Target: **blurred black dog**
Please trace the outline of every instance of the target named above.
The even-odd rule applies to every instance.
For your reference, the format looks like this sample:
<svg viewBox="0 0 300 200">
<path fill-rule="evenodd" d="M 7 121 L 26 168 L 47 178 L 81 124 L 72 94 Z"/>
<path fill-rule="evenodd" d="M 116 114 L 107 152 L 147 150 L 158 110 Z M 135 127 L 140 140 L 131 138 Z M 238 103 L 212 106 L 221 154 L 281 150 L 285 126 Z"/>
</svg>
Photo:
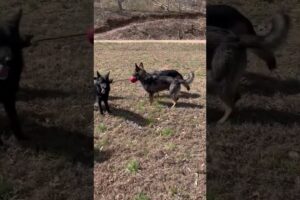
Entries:
<svg viewBox="0 0 300 200">
<path fill-rule="evenodd" d="M 11 127 L 16 138 L 21 140 L 26 138 L 22 133 L 21 128 L 16 109 L 16 94 L 19 88 L 19 83 L 21 76 L 23 65 L 23 60 L 22 49 L 26 47 L 30 46 L 32 36 L 21 36 L 19 32 L 19 26 L 22 14 L 22 10 L 18 10 L 18 12 L 11 16 L 6 19 L 1 19 L 0 26 L 0 102 L 3 103 L 6 112 L 11 124 Z M 1 138 L 0 140 L 0 144 L 2 144 Z"/>
<path fill-rule="evenodd" d="M 280 43 L 286 35 L 286 23 L 282 23 L 288 20 L 288 16 L 283 13 L 277 13 L 273 18 L 272 25 L 272 29 L 265 37 L 248 34 L 239 35 L 227 29 L 213 26 L 207 26 L 207 69 L 211 72 L 213 80 L 219 85 L 219 89 L 218 93 L 225 106 L 225 112 L 222 118 L 217 123 L 224 123 L 228 118 L 232 112 L 236 103 L 240 97 L 240 95 L 237 90 L 241 78 L 246 70 L 247 60 L 247 49 L 256 50 L 264 53 L 264 58 L 268 61 L 266 62 L 276 66 L 276 59 L 271 47 L 278 43 Z"/>
<path fill-rule="evenodd" d="M 100 111 L 100 112 L 102 115 L 104 114 L 101 101 L 102 102 L 105 104 L 106 111 L 109 113 L 111 112 L 109 106 L 108 101 L 110 89 L 110 84 L 114 81 L 111 79 L 109 79 L 109 71 L 106 75 L 102 76 L 97 70 L 97 77 L 94 77 L 94 83 L 96 94 L 96 100 L 98 104 Z"/>
</svg>

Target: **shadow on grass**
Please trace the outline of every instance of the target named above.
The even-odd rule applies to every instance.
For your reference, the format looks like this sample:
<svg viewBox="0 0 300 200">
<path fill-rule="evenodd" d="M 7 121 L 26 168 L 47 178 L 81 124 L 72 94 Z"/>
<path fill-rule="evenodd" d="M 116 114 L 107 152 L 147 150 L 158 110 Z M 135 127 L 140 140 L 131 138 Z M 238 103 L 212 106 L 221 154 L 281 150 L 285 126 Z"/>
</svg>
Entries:
<svg viewBox="0 0 300 200">
<path fill-rule="evenodd" d="M 183 102 L 178 102 L 175 107 L 176 108 L 199 108 L 199 109 L 203 108 L 203 106 L 195 104 Z M 159 104 L 170 107 L 174 104 L 170 102 L 158 101 Z"/>
<path fill-rule="evenodd" d="M 100 163 L 104 162 L 108 160 L 112 157 L 113 153 L 113 151 L 112 150 L 108 150 L 100 151 L 97 149 L 95 149 L 94 152 L 94 161 L 98 163 Z"/>
<path fill-rule="evenodd" d="M 43 89 L 39 89 L 24 87 L 26 88 L 20 88 L 19 92 L 18 93 L 18 99 L 24 101 L 30 101 L 37 98 L 49 99 L 50 98 L 61 98 L 66 97 L 70 95 L 68 92 L 64 92 L 59 90 Z"/>
<path fill-rule="evenodd" d="M 228 122 L 232 123 L 233 124 L 241 124 L 246 122 L 249 123 L 257 123 L 266 124 L 279 123 L 283 125 L 289 125 L 296 123 L 300 123 L 300 115 L 299 115 L 295 113 L 291 113 L 274 110 L 267 110 L 249 107 L 247 108 L 236 109 L 232 114 L 228 120 Z M 217 122 L 218 119 L 222 117 L 224 111 L 214 108 L 207 107 L 207 122 L 209 123 L 213 123 Z"/>
<path fill-rule="evenodd" d="M 116 100 L 120 100 L 125 99 L 125 97 L 119 96 L 109 96 L 109 100 L 111 101 Z"/>
<path fill-rule="evenodd" d="M 182 90 L 179 96 L 179 98 L 186 99 L 191 99 L 189 98 L 195 99 L 200 97 L 201 96 L 197 93 L 194 93 L 184 92 Z M 166 94 L 162 94 L 162 95 L 157 96 L 159 97 L 166 98 L 170 98 L 170 95 Z"/>
<path fill-rule="evenodd" d="M 139 125 L 140 126 L 145 126 L 149 125 L 149 121 L 147 119 L 140 115 L 136 113 L 132 112 L 131 111 L 119 108 L 112 107 L 111 110 L 112 111 L 111 115 L 123 118 L 127 120 L 135 123 Z"/>
<path fill-rule="evenodd" d="M 243 85 L 242 90 L 243 93 L 253 93 L 262 95 L 267 96 L 271 96 L 279 92 L 286 95 L 299 94 L 300 92 L 300 81 L 295 79 L 292 79 L 280 80 L 273 77 L 267 76 L 261 74 L 251 73 L 246 73 L 245 76 L 249 84 L 245 85 Z"/>
<path fill-rule="evenodd" d="M 70 162 L 76 163 L 79 162 L 88 166 L 93 167 L 93 148 L 94 150 L 93 141 L 93 133 L 79 132 L 73 132 L 65 129 L 61 127 L 47 127 L 41 124 L 34 122 L 30 120 L 24 120 L 24 116 L 21 116 L 22 125 L 23 133 L 30 138 L 28 140 L 20 142 L 20 144 L 24 149 L 28 148 L 38 153 L 44 152 L 45 153 L 50 154 L 56 157 L 62 156 L 63 157 Z M 1 123 L 1 130 L 4 126 L 3 134 L 11 135 L 12 133 L 7 120 L 6 117 L 0 116 Z M 37 115 L 34 116 L 37 117 Z"/>
</svg>

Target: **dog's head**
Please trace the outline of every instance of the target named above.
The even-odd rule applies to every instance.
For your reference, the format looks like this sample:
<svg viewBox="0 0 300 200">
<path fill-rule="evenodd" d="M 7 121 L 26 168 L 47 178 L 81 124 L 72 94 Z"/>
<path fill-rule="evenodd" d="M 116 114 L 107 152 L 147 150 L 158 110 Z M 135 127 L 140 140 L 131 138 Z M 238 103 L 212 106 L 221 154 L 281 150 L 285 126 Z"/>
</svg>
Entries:
<svg viewBox="0 0 300 200">
<path fill-rule="evenodd" d="M 144 79 L 147 73 L 145 69 L 144 68 L 143 64 L 141 61 L 140 65 L 137 65 L 135 62 L 135 70 L 130 79 L 131 82 L 134 83 L 138 80 L 139 80 L 139 81 Z"/>
<path fill-rule="evenodd" d="M 110 72 L 109 71 L 106 75 L 102 76 L 97 70 L 97 75 L 98 76 L 94 77 L 94 83 L 97 94 L 100 95 L 108 94 L 110 90 L 110 85 L 113 81 L 113 80 L 109 78 L 109 76 Z"/>
<path fill-rule="evenodd" d="M 23 37 L 24 36 L 20 36 L 19 29 L 20 22 L 22 14 L 22 10 L 18 10 L 16 13 L 6 19 L 0 21 L 0 80 L 6 80 L 8 77 L 9 71 L 13 69 L 14 68 L 21 68 L 22 62 L 21 53 L 22 49 L 30 45 L 32 37 L 28 35 Z"/>
</svg>

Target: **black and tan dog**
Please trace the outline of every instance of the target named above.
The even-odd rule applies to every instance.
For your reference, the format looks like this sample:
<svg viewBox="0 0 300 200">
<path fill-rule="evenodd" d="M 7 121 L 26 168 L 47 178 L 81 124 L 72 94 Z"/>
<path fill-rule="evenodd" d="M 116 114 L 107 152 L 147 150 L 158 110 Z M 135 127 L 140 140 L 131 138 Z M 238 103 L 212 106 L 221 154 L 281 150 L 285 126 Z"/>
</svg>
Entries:
<svg viewBox="0 0 300 200">
<path fill-rule="evenodd" d="M 113 81 L 113 80 L 109 78 L 109 71 L 106 75 L 102 76 L 97 70 L 97 75 L 98 76 L 94 77 L 94 83 L 96 96 L 96 100 L 98 104 L 100 112 L 102 115 L 104 114 L 102 106 L 102 102 L 104 103 L 106 110 L 109 114 L 111 112 L 109 106 L 108 102 L 110 90 L 110 85 Z"/>
<path fill-rule="evenodd" d="M 18 10 L 17 13 L 11 16 L 6 19 L 1 20 L 0 25 L 0 100 L 3 104 L 8 117 L 10 119 L 11 127 L 16 138 L 21 139 L 26 139 L 26 137 L 22 134 L 21 127 L 17 113 L 16 108 L 16 94 L 19 88 L 19 83 L 21 76 L 23 65 L 23 60 L 22 49 L 30 45 L 31 36 L 21 36 L 19 32 L 19 26 L 22 14 L 22 10 Z M 1 139 L 0 143 L 2 143 Z"/>
<path fill-rule="evenodd" d="M 168 90 L 171 98 L 173 100 L 173 104 L 172 106 L 173 108 L 176 104 L 179 98 L 179 94 L 181 89 L 181 84 L 187 88 L 187 90 L 191 90 L 189 85 L 193 82 L 194 77 L 194 73 L 193 72 L 189 73 L 188 79 L 184 79 L 183 77 L 178 71 L 174 70 L 168 70 L 156 71 L 152 73 L 148 73 L 144 68 L 143 63 L 140 63 L 140 65 L 135 64 L 135 71 L 132 76 L 131 78 L 131 82 L 133 82 L 140 81 L 143 87 L 149 95 L 149 99 L 151 104 L 152 104 L 154 96 L 154 94 L 159 92 L 161 91 Z"/>
<path fill-rule="evenodd" d="M 217 123 L 222 123 L 226 121 L 232 112 L 235 104 L 240 97 L 240 95 L 237 90 L 241 78 L 246 68 L 247 62 L 247 48 L 259 52 L 264 52 L 264 59 L 273 66 L 276 65 L 276 60 L 272 48 L 276 44 L 282 42 L 286 36 L 288 20 L 288 16 L 282 13 L 277 13 L 272 20 L 272 29 L 266 36 L 258 36 L 251 34 L 236 34 L 228 29 L 212 26 L 207 26 L 207 69 L 210 70 L 213 80 L 218 84 L 218 93 L 225 106 L 225 112 L 222 118 Z"/>
<path fill-rule="evenodd" d="M 264 42 L 264 46 L 268 47 L 269 51 L 265 51 L 260 48 L 254 48 L 250 50 L 265 62 L 270 70 L 273 71 L 277 68 L 276 63 L 276 59 L 274 55 L 273 56 L 273 51 L 281 45 L 285 40 L 287 36 L 290 24 L 289 16 L 283 14 L 281 15 L 276 15 L 272 20 L 272 28 L 271 32 L 266 35 L 257 35 L 255 30 L 251 21 L 235 8 L 227 5 L 207 5 L 207 26 L 212 26 L 217 27 L 231 31 L 238 36 L 245 35 L 257 36 Z M 275 58 L 270 60 L 271 57 Z"/>
</svg>

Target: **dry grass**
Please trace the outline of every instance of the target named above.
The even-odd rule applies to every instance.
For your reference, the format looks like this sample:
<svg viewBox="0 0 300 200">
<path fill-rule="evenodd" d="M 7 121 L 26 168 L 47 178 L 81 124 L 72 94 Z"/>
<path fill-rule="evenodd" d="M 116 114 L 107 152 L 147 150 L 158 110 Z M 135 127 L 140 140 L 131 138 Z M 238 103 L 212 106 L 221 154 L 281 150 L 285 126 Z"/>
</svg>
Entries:
<svg viewBox="0 0 300 200">
<path fill-rule="evenodd" d="M 95 48 L 95 69 L 103 73 L 110 71 L 113 79 L 117 80 L 129 78 L 134 71 L 134 63 L 143 61 L 146 70 L 175 69 L 184 74 L 195 70 L 196 77 L 192 85 L 190 93 L 184 92 L 183 96 L 175 109 L 170 109 L 171 102 L 166 93 L 161 93 L 160 97 L 156 98 L 154 105 L 150 106 L 145 92 L 139 83 L 133 84 L 128 81 L 113 83 L 110 103 L 112 107 L 112 115 L 99 116 L 99 111 L 95 111 L 95 149 L 101 149 L 100 154 L 95 155 L 96 164 L 94 169 L 95 177 L 95 199 L 108 200 L 117 198 L 130 199 L 204 199 L 205 193 L 205 177 L 204 173 L 205 159 L 205 51 L 204 45 L 194 44 L 125 43 L 121 44 L 106 43 L 96 43 Z"/>
<path fill-rule="evenodd" d="M 300 28 L 299 23 L 299 2 L 296 6 L 290 1 L 285 4 L 294 8 L 289 13 L 292 18 L 292 28 L 287 43 L 276 52 L 279 70 L 285 79 L 281 80 L 273 78 L 263 63 L 253 56 L 249 56 L 249 72 L 242 83 L 242 98 L 237 105 L 237 110 L 229 121 L 223 125 L 218 126 L 214 123 L 222 114 L 215 97 L 209 95 L 207 100 L 208 104 L 207 155 L 207 168 L 208 172 L 207 179 L 207 194 L 209 200 L 254 199 L 267 200 L 300 199 L 300 186 L 299 182 L 300 170 L 299 148 L 300 110 L 299 81 L 300 77 L 299 58 L 294 52 L 299 52 L 299 41 L 298 37 Z M 264 1 L 251 1 L 247 2 L 238 0 L 224 2 L 239 8 L 256 25 L 263 23 L 265 19 L 270 17 L 280 6 Z"/>
<path fill-rule="evenodd" d="M 201 8 L 201 0 L 200 0 L 195 4 L 190 6 L 184 3 L 186 9 L 183 9 L 181 13 L 172 6 L 171 7 L 170 12 L 164 11 L 153 4 L 153 1 L 145 0 L 139 1 L 125 1 L 124 6 L 125 10 L 121 12 L 118 10 L 116 1 L 101 1 L 101 3 L 95 3 L 94 12 L 94 17 L 95 21 L 94 26 L 97 34 L 96 38 L 100 39 L 121 40 L 127 40 L 134 39 L 138 40 L 153 39 L 180 39 L 184 40 L 189 39 L 203 39 L 205 36 L 205 17 L 199 13 L 199 5 Z M 175 5 L 173 2 L 171 5 Z"/>
</svg>

